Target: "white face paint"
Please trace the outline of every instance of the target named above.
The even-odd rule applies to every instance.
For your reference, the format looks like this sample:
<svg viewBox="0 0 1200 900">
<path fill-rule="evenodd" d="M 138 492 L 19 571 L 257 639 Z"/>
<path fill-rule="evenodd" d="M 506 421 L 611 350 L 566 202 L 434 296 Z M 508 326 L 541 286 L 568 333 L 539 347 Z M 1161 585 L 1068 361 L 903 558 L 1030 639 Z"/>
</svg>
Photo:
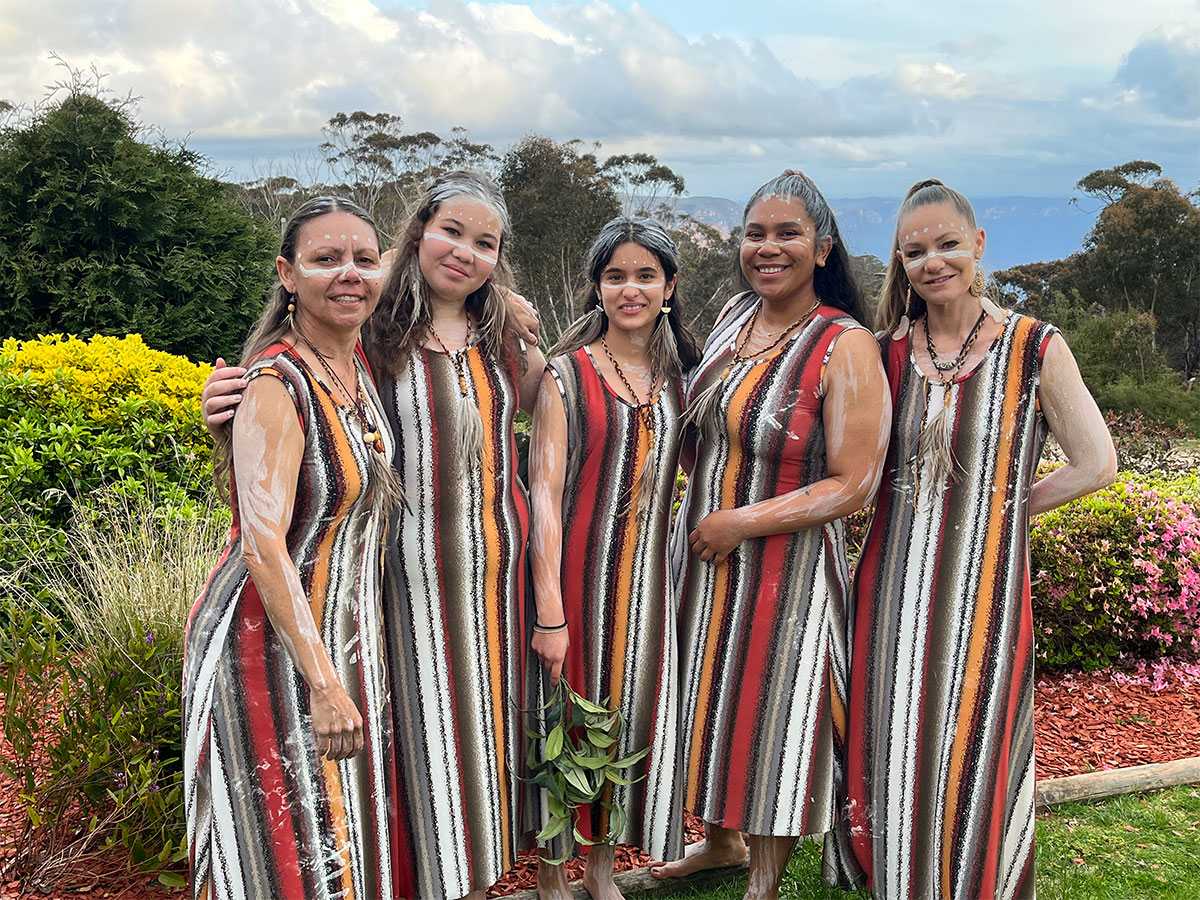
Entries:
<svg viewBox="0 0 1200 900">
<path fill-rule="evenodd" d="M 970 249 L 952 249 L 943 251 L 931 250 L 919 257 L 912 259 L 905 259 L 901 256 L 905 270 L 910 271 L 923 265 L 935 257 L 946 259 L 960 259 L 974 256 L 974 251 Z"/>
<path fill-rule="evenodd" d="M 423 236 L 426 238 L 444 242 L 458 248 L 472 253 L 475 258 L 490 265 L 496 265 L 498 258 L 497 256 L 489 256 L 469 246 L 446 235 L 426 231 Z"/>
<path fill-rule="evenodd" d="M 797 245 L 807 247 L 812 243 L 806 238 L 795 238 L 784 241 L 777 241 L 764 238 L 757 236 L 743 238 L 742 244 L 757 247 L 769 244 L 779 248 L 791 245 Z"/>
<path fill-rule="evenodd" d="M 301 263 L 297 263 L 298 270 L 305 278 L 322 278 L 333 279 L 341 277 L 347 274 L 353 269 L 363 280 L 374 280 L 381 279 L 387 270 L 381 266 L 377 268 L 364 268 L 357 265 L 353 262 L 348 262 L 341 266 L 333 268 L 308 268 Z"/>
<path fill-rule="evenodd" d="M 666 282 L 642 283 L 631 281 L 627 281 L 623 283 L 611 283 L 601 282 L 599 286 L 603 289 L 611 289 L 620 290 L 629 287 L 644 291 L 654 289 L 663 288 Z"/>
</svg>

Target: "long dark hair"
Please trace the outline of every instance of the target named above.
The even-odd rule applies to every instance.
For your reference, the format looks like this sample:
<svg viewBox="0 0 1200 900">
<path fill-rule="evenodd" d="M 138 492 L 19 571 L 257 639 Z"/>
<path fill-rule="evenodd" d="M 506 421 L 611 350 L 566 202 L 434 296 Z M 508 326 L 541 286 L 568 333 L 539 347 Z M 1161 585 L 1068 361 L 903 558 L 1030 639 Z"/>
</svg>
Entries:
<svg viewBox="0 0 1200 900">
<path fill-rule="evenodd" d="M 830 237 L 832 244 L 824 265 L 815 267 L 813 279 L 814 290 L 821 302 L 844 311 L 861 323 L 867 323 L 866 308 L 862 289 L 850 266 L 849 255 L 842 239 L 833 213 L 820 191 L 808 176 L 796 170 L 788 170 L 762 185 L 748 200 L 743 215 L 743 227 L 755 204 L 766 197 L 773 196 L 799 199 L 817 231 L 817 242 Z M 738 281 L 743 290 L 752 290 L 741 266 L 739 256 Z"/>
<path fill-rule="evenodd" d="M 624 243 L 635 243 L 653 254 L 663 269 L 667 281 L 675 279 L 680 267 L 679 250 L 664 227 L 654 219 L 619 216 L 605 224 L 589 249 L 585 265 L 586 285 L 575 298 L 580 315 L 564 332 L 551 352 L 551 357 L 571 352 L 594 341 L 608 331 L 608 319 L 596 295 L 604 271 L 609 264 L 617 247 Z M 700 353 L 695 338 L 683 323 L 683 301 L 677 280 L 674 292 L 664 303 L 670 312 L 659 316 L 650 340 L 649 351 L 652 376 L 655 380 L 667 376 L 680 377 L 699 363 Z"/>
</svg>

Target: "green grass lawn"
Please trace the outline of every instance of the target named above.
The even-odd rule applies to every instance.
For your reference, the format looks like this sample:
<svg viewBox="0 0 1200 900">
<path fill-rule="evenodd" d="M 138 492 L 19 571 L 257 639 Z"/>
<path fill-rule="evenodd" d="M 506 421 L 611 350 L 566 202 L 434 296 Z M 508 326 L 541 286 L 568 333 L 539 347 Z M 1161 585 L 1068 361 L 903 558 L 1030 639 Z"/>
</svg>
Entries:
<svg viewBox="0 0 1200 900">
<path fill-rule="evenodd" d="M 1200 786 L 1186 786 L 1143 795 L 1129 795 L 1099 802 L 1063 804 L 1037 820 L 1037 889 L 1039 900 L 1200 900 Z M 864 894 L 850 894 L 823 886 L 820 875 L 820 845 L 806 841 L 797 849 L 784 882 L 782 896 L 802 900 L 849 900 L 868 897 Z M 745 887 L 745 875 L 713 883 L 685 886 L 673 892 L 638 895 L 656 900 L 678 897 L 699 900 L 741 900 Z"/>
</svg>

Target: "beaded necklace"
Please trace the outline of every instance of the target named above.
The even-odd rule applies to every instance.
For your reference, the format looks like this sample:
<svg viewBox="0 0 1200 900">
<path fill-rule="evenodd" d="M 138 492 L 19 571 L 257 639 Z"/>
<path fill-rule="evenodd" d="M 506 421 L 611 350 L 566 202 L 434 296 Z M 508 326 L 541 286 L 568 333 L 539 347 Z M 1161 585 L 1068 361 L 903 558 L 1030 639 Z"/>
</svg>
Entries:
<svg viewBox="0 0 1200 900">
<path fill-rule="evenodd" d="M 936 348 L 932 340 L 927 315 L 923 324 L 925 333 L 927 351 L 936 371 L 943 375 L 943 383 L 957 376 L 958 372 L 962 367 L 981 330 L 982 325 L 986 317 L 986 311 L 981 311 L 979 316 L 957 354 L 952 360 L 946 361 L 939 360 Z M 953 373 L 946 377 L 945 373 Z"/>
<path fill-rule="evenodd" d="M 363 395 L 357 364 L 352 362 L 355 378 L 355 390 L 351 392 L 327 360 L 334 358 L 319 351 L 298 328 L 294 328 L 299 338 L 311 349 L 321 365 L 350 401 L 353 409 L 364 429 L 362 436 L 363 441 L 379 453 L 383 453 L 385 449 L 381 432 L 371 420 L 367 412 L 366 399 Z"/>
<path fill-rule="evenodd" d="M 798 328 L 806 324 L 813 316 L 821 304 L 819 299 L 797 320 L 782 331 L 769 333 L 780 335 L 771 344 L 766 347 L 743 356 L 743 352 L 753 333 L 763 306 L 761 299 L 755 309 L 746 332 L 735 346 L 731 359 L 726 365 L 718 381 L 723 382 L 737 362 L 746 362 L 765 355 L 776 349 Z"/>
<path fill-rule="evenodd" d="M 428 327 L 429 333 L 443 353 L 448 357 L 457 375 L 461 398 L 468 398 L 467 382 L 465 364 L 461 358 L 462 352 L 466 347 L 458 351 L 451 352 L 430 323 Z M 469 345 L 471 335 L 469 326 L 467 341 Z"/>
</svg>

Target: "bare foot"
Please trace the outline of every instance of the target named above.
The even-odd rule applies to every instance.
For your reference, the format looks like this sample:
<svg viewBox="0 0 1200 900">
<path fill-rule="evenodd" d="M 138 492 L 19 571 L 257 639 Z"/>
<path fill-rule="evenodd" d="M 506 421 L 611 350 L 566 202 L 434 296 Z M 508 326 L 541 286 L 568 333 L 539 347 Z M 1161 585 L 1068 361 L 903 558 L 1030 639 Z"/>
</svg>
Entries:
<svg viewBox="0 0 1200 900">
<path fill-rule="evenodd" d="M 698 871 L 742 865 L 747 860 L 747 849 L 740 832 L 705 822 L 706 836 L 704 840 L 688 845 L 683 858 L 672 862 L 652 864 L 650 868 L 651 875 L 656 878 L 681 877 Z"/>
<path fill-rule="evenodd" d="M 615 846 L 594 846 L 588 849 L 587 862 L 581 882 L 594 900 L 624 900 L 624 896 L 617 887 L 613 878 L 613 873 L 615 858 Z"/>
<path fill-rule="evenodd" d="M 572 900 L 573 896 L 569 883 L 564 865 L 548 865 L 544 858 L 539 860 L 537 876 L 537 892 L 540 900 Z"/>
</svg>

